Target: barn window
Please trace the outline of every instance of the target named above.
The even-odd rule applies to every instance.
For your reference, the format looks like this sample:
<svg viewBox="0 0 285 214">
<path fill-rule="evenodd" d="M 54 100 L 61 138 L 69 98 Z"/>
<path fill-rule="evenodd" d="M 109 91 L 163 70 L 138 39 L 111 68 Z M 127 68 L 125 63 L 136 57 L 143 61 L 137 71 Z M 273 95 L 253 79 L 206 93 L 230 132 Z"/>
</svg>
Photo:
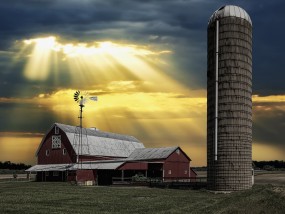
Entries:
<svg viewBox="0 0 285 214">
<path fill-rule="evenodd" d="M 184 172 L 185 176 L 186 175 L 188 171 L 186 169 Z"/>
<path fill-rule="evenodd" d="M 171 170 L 168 170 L 168 174 L 170 175 L 172 173 Z"/>
<path fill-rule="evenodd" d="M 55 134 L 59 134 L 59 129 L 56 125 L 55 128 Z"/>
<path fill-rule="evenodd" d="M 65 148 L 63 150 L 63 155 L 66 155 L 67 152 Z"/>
<path fill-rule="evenodd" d="M 179 156 L 180 154 L 180 150 L 178 149 L 177 148 L 176 152 Z"/>
<path fill-rule="evenodd" d="M 47 148 L 46 152 L 46 156 L 49 156 L 50 152 Z"/>
<path fill-rule="evenodd" d="M 53 171 L 53 176 L 59 176 L 59 172 L 57 171 Z"/>
<path fill-rule="evenodd" d="M 59 135 L 53 135 L 52 138 L 52 149 L 56 149 L 61 148 L 61 136 Z"/>
</svg>

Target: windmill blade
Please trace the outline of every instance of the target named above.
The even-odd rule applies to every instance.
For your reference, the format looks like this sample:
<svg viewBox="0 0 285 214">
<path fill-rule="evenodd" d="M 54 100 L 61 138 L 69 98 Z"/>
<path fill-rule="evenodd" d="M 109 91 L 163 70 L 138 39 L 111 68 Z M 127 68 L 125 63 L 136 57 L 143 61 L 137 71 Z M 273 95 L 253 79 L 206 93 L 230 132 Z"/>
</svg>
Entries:
<svg viewBox="0 0 285 214">
<path fill-rule="evenodd" d="M 98 101 L 98 97 L 97 96 L 93 96 L 88 98 L 93 101 Z"/>
<path fill-rule="evenodd" d="M 80 92 L 78 89 L 74 94 L 74 100 L 77 102 L 79 102 L 79 98 Z"/>
</svg>

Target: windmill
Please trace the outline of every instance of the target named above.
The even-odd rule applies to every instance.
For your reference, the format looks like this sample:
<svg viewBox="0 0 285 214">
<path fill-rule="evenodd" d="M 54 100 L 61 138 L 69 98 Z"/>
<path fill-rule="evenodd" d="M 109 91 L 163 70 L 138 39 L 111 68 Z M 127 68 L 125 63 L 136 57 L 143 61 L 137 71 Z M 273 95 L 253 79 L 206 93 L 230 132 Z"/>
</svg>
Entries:
<svg viewBox="0 0 285 214">
<path fill-rule="evenodd" d="M 96 101 L 98 100 L 97 96 L 89 96 L 88 93 L 83 93 L 78 90 L 74 93 L 74 98 L 75 102 L 79 103 L 80 110 L 80 114 L 78 118 L 80 119 L 79 133 L 79 139 L 78 137 L 79 143 L 77 144 L 78 146 L 78 150 L 76 159 L 76 163 L 79 164 L 79 155 L 82 154 L 82 149 L 83 145 L 82 140 L 82 128 L 83 110 L 84 106 L 85 108 L 85 103 L 89 100 Z M 81 168 L 82 166 L 82 160 L 81 162 Z M 76 134 L 76 131 L 75 132 Z"/>
</svg>

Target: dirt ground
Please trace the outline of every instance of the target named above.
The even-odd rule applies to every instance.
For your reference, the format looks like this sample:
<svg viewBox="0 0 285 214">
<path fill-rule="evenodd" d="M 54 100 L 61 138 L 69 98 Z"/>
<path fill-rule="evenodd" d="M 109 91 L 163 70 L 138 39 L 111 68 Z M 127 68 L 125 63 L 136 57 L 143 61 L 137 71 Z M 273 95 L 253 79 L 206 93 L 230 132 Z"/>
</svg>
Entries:
<svg viewBox="0 0 285 214">
<path fill-rule="evenodd" d="M 255 176 L 255 183 L 258 184 L 266 184 L 285 185 L 285 171 L 281 172 L 276 172 L 272 173 L 268 172 L 264 173 L 257 173 Z"/>
</svg>

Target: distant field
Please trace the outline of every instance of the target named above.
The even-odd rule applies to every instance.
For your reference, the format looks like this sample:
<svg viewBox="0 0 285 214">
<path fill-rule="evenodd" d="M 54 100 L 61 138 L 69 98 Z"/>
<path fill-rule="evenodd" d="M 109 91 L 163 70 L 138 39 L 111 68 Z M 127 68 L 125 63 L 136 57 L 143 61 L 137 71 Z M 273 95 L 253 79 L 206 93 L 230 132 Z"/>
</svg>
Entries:
<svg viewBox="0 0 285 214">
<path fill-rule="evenodd" d="M 27 182 L 0 182 L 0 213 L 44 213 L 254 213 L 284 213 L 285 207 L 285 185 L 276 186 L 268 185 L 255 185 L 252 190 L 244 191 L 228 194 L 216 194 L 203 190 L 184 190 L 128 187 L 92 187 L 74 186 L 68 183 L 49 183 Z"/>
<path fill-rule="evenodd" d="M 285 185 L 285 171 L 267 171 L 261 170 L 259 171 L 255 171 L 255 183 L 258 184 L 266 184 L 281 185 Z M 197 171 L 198 178 L 199 177 L 206 177 L 207 175 L 206 171 Z"/>
</svg>

